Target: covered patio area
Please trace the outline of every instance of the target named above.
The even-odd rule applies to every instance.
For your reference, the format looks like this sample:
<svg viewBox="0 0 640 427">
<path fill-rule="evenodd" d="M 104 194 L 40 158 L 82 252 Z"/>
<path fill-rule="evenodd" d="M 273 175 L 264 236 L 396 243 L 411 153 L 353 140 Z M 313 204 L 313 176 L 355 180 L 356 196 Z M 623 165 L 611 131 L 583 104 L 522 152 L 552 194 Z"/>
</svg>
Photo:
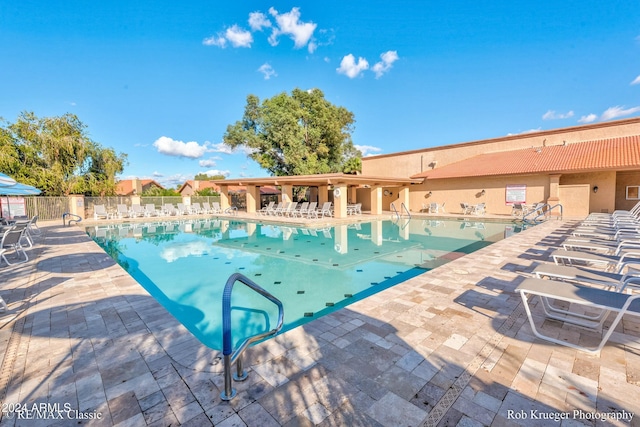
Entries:
<svg viewBox="0 0 640 427">
<path fill-rule="evenodd" d="M 319 206 L 328 201 L 333 202 L 335 218 L 347 218 L 347 205 L 362 202 L 362 198 L 368 198 L 368 204 L 371 214 L 378 215 L 383 212 L 383 192 L 387 188 L 397 189 L 398 198 L 393 201 L 398 210 L 403 203 L 409 211 L 410 207 L 409 189 L 411 185 L 422 183 L 423 179 L 399 178 L 331 173 L 333 174 L 324 174 L 255 178 L 247 178 L 218 181 L 217 183 L 221 189 L 221 208 L 225 209 L 230 206 L 229 188 L 233 186 L 246 186 L 246 203 L 247 213 L 254 213 L 259 210 L 260 192 L 260 186 L 279 186 L 281 190 L 280 201 L 293 201 L 293 187 L 310 187 L 310 201 L 317 201 Z"/>
</svg>

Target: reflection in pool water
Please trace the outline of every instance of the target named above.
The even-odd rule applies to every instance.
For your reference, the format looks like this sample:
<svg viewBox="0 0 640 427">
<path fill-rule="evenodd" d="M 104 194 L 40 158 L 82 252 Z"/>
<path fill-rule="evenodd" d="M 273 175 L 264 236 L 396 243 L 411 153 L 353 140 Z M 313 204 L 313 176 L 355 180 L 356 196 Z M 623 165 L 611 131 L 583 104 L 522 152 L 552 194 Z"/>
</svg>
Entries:
<svg viewBox="0 0 640 427">
<path fill-rule="evenodd" d="M 243 274 L 283 301 L 285 313 L 285 331 L 495 242 L 520 229 L 513 223 L 444 220 L 376 221 L 322 228 L 300 227 L 253 222 L 208 219 L 199 220 L 146 223 L 128 223 L 87 228 L 87 233 L 152 295 L 206 345 L 214 349 L 221 349 L 221 295 L 227 278 L 236 271 Z M 243 287 L 236 286 L 233 293 L 232 312 L 233 337 L 236 342 L 247 336 L 267 330 L 275 324 L 277 314 L 272 303 Z"/>
</svg>

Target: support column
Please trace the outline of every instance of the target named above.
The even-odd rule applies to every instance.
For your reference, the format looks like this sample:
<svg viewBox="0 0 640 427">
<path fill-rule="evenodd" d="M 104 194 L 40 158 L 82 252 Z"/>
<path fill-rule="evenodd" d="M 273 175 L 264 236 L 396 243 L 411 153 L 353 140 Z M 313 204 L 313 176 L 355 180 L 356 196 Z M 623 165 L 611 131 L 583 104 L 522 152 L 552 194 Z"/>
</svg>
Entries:
<svg viewBox="0 0 640 427">
<path fill-rule="evenodd" d="M 547 202 L 550 204 L 556 204 L 559 200 L 559 182 L 561 175 L 557 174 L 558 175 L 549 175 L 549 197 Z"/>
<path fill-rule="evenodd" d="M 85 218 L 85 212 L 84 195 L 69 195 L 69 213 L 80 216 L 83 221 Z M 8 196 L 7 199 L 8 202 Z"/>
<path fill-rule="evenodd" d="M 344 225 L 334 226 L 335 233 L 334 240 L 334 250 L 341 254 L 346 254 L 348 251 L 348 227 L 345 223 Z"/>
<path fill-rule="evenodd" d="M 404 203 L 404 204 L 409 212 L 410 210 L 410 205 L 409 188 L 407 187 L 401 187 L 399 190 L 399 197 L 398 199 L 400 203 Z M 397 209 L 401 209 L 401 205 L 399 204 Z M 402 215 L 405 212 L 401 212 Z"/>
<path fill-rule="evenodd" d="M 230 207 L 230 199 L 228 186 L 224 185 L 220 185 L 220 206 L 223 211 L 228 208 Z"/>
<path fill-rule="evenodd" d="M 382 215 L 382 187 L 377 186 L 370 189 L 371 207 L 371 215 Z"/>
<path fill-rule="evenodd" d="M 549 198 L 547 199 L 547 203 L 552 206 L 561 203 L 559 195 L 559 184 L 561 173 L 556 175 L 549 175 Z M 553 215 L 559 215 L 559 211 L 556 209 L 549 214 Z"/>
<path fill-rule="evenodd" d="M 292 202 L 293 200 L 293 186 L 291 185 L 282 185 L 281 188 L 281 200 L 284 202 Z"/>
<path fill-rule="evenodd" d="M 343 184 L 334 186 L 334 218 L 347 218 L 347 186 Z"/>
<path fill-rule="evenodd" d="M 328 186 L 326 185 L 322 185 L 318 186 L 318 207 L 322 207 L 322 204 L 327 202 L 329 201 L 328 192 Z"/>
<path fill-rule="evenodd" d="M 354 204 L 357 203 L 357 186 L 350 186 L 349 189 L 348 194 L 349 192 L 349 199 L 348 197 L 349 202 Z"/>
<path fill-rule="evenodd" d="M 378 246 L 381 246 L 383 242 L 383 231 L 382 220 L 379 220 L 371 222 L 371 239 L 372 243 Z"/>
<path fill-rule="evenodd" d="M 257 203 L 259 203 L 260 198 L 259 187 L 252 185 L 247 185 L 246 192 L 246 205 L 247 213 L 251 214 L 257 212 Z"/>
</svg>

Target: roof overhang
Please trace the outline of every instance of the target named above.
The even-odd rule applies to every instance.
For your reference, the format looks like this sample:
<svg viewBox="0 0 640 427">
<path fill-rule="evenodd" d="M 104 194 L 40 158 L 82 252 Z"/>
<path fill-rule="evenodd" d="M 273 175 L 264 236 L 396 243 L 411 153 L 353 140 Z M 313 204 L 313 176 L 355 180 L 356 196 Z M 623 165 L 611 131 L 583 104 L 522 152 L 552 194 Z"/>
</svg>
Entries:
<svg viewBox="0 0 640 427">
<path fill-rule="evenodd" d="M 386 177 L 343 174 L 338 173 L 334 174 L 324 174 L 270 177 L 258 178 L 249 178 L 235 179 L 216 181 L 219 186 L 262 186 L 269 185 L 280 186 L 284 185 L 303 186 L 320 186 L 324 185 L 331 186 L 341 185 L 358 186 L 383 187 L 395 187 L 423 183 L 423 178 L 416 179 L 408 178 Z"/>
</svg>

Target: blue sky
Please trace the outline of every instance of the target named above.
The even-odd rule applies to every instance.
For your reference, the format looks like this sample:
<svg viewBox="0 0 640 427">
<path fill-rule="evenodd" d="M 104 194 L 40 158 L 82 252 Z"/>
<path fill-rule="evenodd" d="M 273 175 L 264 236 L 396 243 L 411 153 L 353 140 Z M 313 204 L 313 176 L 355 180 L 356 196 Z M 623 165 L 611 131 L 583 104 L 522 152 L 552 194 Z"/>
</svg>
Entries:
<svg viewBox="0 0 640 427">
<path fill-rule="evenodd" d="M 0 117 L 13 122 L 21 111 L 32 111 L 39 117 L 75 113 L 87 126 L 93 140 L 128 155 L 129 163 L 121 177 L 153 178 L 170 188 L 202 172 L 220 172 L 231 178 L 268 175 L 241 151 L 231 153 L 220 144 L 227 126 L 241 119 L 247 95 L 254 94 L 262 99 L 295 89 L 320 88 L 330 102 L 353 111 L 356 119 L 353 141 L 368 156 L 631 117 L 640 115 L 640 2 L 567 1 L 561 2 L 488 1 L 334 1 L 311 2 L 113 1 L 108 2 L 7 0 L 0 3 Z"/>
</svg>

